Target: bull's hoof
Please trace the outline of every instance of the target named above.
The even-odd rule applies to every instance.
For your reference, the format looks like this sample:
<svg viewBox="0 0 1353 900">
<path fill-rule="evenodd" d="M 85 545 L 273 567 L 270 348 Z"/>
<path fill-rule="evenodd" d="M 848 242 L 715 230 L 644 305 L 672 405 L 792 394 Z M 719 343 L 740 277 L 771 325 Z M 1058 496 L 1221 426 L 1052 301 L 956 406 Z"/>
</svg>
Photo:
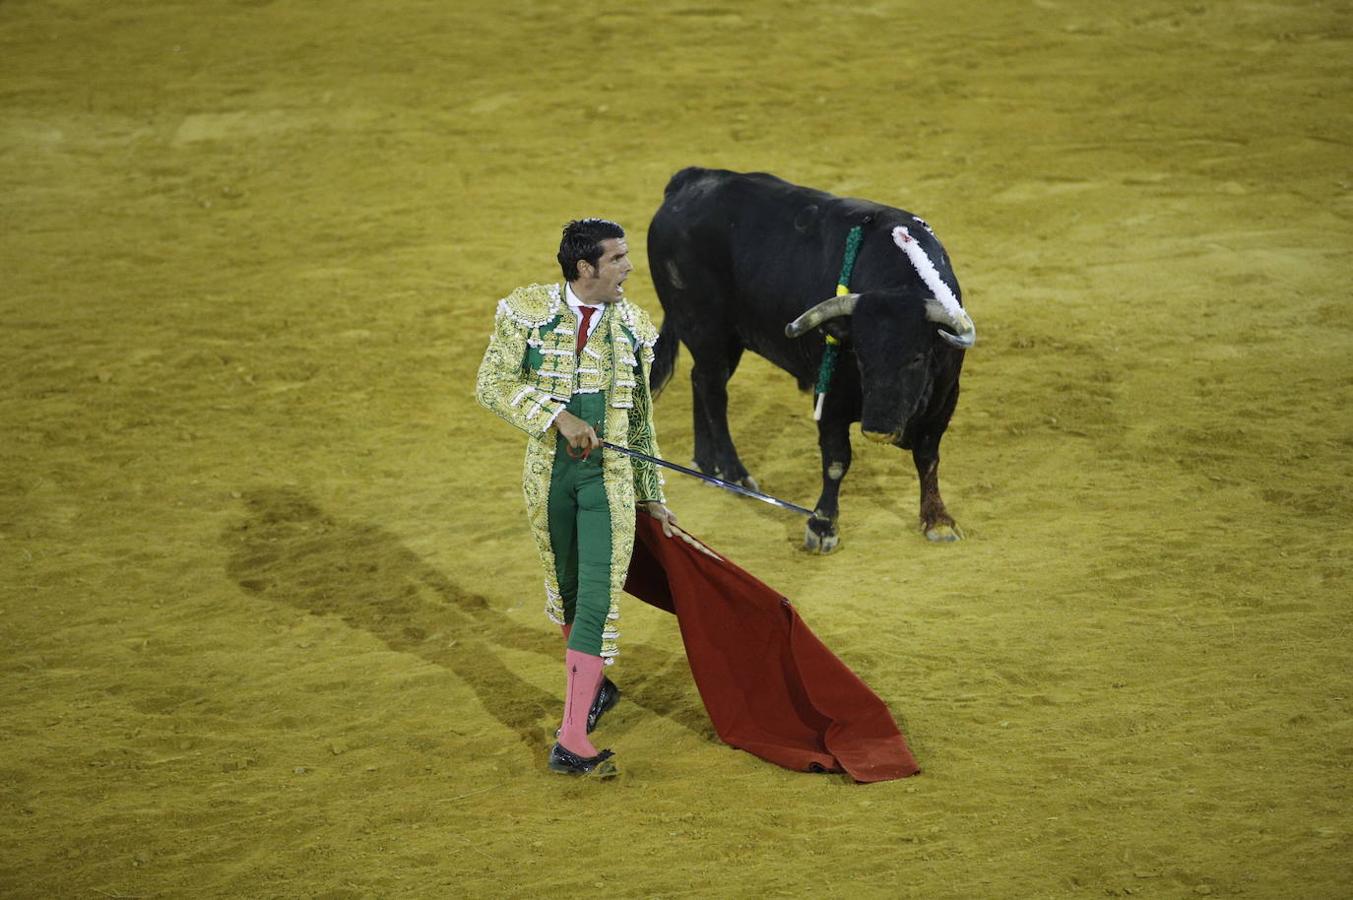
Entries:
<svg viewBox="0 0 1353 900">
<path fill-rule="evenodd" d="M 715 467 L 708 467 L 700 465 L 697 461 L 692 461 L 690 465 L 702 473 L 740 486 L 751 490 L 760 492 L 759 486 L 755 479 L 748 473 L 739 479 L 730 478 L 723 470 Z"/>
<path fill-rule="evenodd" d="M 810 519 L 805 532 L 804 549 L 811 553 L 824 555 L 833 552 L 839 544 L 839 532 L 832 521 L 814 518 Z"/>
<path fill-rule="evenodd" d="M 963 538 L 963 534 L 957 525 L 939 523 L 925 529 L 924 533 L 926 538 L 932 542 L 943 543 L 959 541 Z"/>
</svg>

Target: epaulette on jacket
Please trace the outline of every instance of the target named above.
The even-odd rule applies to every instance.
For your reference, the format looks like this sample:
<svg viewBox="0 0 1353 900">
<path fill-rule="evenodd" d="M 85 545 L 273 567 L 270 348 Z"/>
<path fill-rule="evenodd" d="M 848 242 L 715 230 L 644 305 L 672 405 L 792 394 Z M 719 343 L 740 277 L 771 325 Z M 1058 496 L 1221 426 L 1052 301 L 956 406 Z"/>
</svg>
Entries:
<svg viewBox="0 0 1353 900">
<path fill-rule="evenodd" d="M 498 304 L 498 312 L 525 327 L 531 329 L 537 328 L 556 318 L 563 303 L 559 284 L 533 284 L 515 290 Z"/>
<path fill-rule="evenodd" d="M 644 310 L 627 300 L 622 300 L 618 310 L 622 321 L 629 331 L 640 344 L 648 348 L 653 348 L 659 333 Z"/>
</svg>

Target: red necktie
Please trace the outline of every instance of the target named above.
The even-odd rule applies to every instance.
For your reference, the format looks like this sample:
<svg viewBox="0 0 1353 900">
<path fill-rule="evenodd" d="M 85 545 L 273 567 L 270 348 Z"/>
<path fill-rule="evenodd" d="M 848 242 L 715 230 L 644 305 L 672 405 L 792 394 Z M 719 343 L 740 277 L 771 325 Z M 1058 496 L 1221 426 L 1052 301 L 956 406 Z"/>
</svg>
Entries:
<svg viewBox="0 0 1353 900">
<path fill-rule="evenodd" d="M 582 319 L 576 339 L 576 353 L 581 354 L 588 337 L 590 319 L 596 311 L 595 308 L 587 306 L 579 306 L 578 309 L 582 317 Z"/>
</svg>

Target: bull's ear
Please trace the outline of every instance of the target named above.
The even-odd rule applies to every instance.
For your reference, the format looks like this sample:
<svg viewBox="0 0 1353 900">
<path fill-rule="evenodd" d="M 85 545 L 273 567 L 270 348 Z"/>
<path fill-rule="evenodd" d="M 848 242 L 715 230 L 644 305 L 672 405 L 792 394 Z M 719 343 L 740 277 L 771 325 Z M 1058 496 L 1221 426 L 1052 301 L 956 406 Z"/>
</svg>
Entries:
<svg viewBox="0 0 1353 900">
<path fill-rule="evenodd" d="M 851 319 L 848 317 L 829 320 L 822 326 L 822 330 L 840 342 L 845 343 L 849 341 L 851 334 Z"/>
</svg>

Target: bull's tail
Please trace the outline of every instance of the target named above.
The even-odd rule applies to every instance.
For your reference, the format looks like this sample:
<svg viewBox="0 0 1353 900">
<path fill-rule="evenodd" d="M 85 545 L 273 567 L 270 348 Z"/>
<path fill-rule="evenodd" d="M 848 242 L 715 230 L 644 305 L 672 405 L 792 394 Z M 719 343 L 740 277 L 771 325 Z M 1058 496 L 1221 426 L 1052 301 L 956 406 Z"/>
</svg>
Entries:
<svg viewBox="0 0 1353 900">
<path fill-rule="evenodd" d="M 664 319 L 654 349 L 655 359 L 651 368 L 649 382 L 651 392 L 654 397 L 658 396 L 674 374 L 680 343 L 672 315 L 667 315 Z"/>
</svg>

